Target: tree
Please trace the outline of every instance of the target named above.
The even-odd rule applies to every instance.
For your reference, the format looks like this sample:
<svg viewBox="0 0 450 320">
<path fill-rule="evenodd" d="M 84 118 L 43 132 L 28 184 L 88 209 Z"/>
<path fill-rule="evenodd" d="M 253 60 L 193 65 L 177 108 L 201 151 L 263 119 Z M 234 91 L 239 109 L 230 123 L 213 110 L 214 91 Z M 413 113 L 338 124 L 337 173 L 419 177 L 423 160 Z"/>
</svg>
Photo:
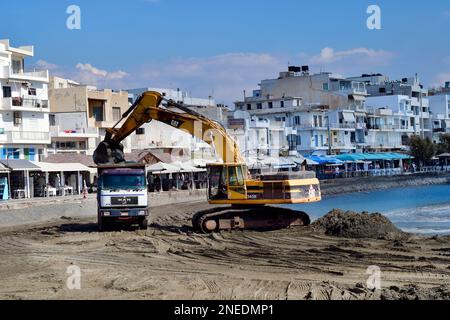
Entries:
<svg viewBox="0 0 450 320">
<path fill-rule="evenodd" d="M 415 158 L 415 162 L 420 166 L 431 160 L 435 156 L 436 152 L 436 145 L 428 138 L 422 138 L 419 136 L 411 136 L 409 140 L 410 154 L 412 156 Z"/>
<path fill-rule="evenodd" d="M 450 153 L 450 134 L 446 133 L 448 134 L 441 134 L 440 137 L 440 143 L 438 143 L 436 148 L 437 150 L 437 154 Z"/>
</svg>

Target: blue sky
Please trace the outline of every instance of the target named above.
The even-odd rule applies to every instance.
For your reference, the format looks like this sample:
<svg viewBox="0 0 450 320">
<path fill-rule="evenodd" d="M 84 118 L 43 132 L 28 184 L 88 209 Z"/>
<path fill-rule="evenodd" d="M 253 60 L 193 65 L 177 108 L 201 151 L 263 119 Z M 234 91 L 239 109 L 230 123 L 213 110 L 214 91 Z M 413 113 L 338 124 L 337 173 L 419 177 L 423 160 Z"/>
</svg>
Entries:
<svg viewBox="0 0 450 320">
<path fill-rule="evenodd" d="M 322 0 L 308 1 L 290 0 L 99 0 L 22 0 L 20 4 L 2 7 L 2 18 L 0 22 L 0 38 L 10 38 L 13 46 L 35 44 L 35 56 L 28 64 L 49 68 L 53 73 L 98 86 L 127 89 L 141 86 L 172 87 L 190 91 L 197 96 L 213 95 L 219 102 L 229 103 L 242 97 L 242 91 L 255 88 L 261 79 L 274 77 L 289 64 L 310 64 L 314 71 L 326 70 L 349 76 L 375 72 L 387 73 L 393 79 L 413 75 L 417 72 L 426 85 L 436 85 L 450 78 L 450 2 L 446 0 L 414 1 L 401 0 L 381 1 L 349 0 L 342 1 Z M 366 10 L 371 3 L 381 6 L 382 30 L 368 30 L 366 26 L 367 15 Z M 81 8 L 81 30 L 66 29 L 67 7 L 73 3 Z"/>
</svg>

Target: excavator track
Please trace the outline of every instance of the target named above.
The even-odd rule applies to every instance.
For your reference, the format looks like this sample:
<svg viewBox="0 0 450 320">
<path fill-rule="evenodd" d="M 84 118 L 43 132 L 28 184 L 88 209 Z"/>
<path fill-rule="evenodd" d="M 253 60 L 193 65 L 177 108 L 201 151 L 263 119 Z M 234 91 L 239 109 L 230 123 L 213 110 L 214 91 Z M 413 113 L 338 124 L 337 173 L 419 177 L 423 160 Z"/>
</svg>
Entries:
<svg viewBox="0 0 450 320">
<path fill-rule="evenodd" d="M 310 217 L 304 212 L 284 208 L 268 206 L 229 206 L 227 207 L 217 207 L 198 212 L 193 216 L 192 221 L 193 227 L 196 232 L 203 233 L 210 233 L 222 231 L 241 230 L 274 230 L 300 226 L 306 226 L 310 224 Z"/>
</svg>

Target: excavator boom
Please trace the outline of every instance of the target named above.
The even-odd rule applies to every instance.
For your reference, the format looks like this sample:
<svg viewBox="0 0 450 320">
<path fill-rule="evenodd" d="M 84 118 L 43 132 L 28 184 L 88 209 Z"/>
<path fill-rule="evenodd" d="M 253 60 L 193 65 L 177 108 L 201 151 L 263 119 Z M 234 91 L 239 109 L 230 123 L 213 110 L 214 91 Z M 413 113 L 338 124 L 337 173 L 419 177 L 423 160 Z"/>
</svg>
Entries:
<svg viewBox="0 0 450 320">
<path fill-rule="evenodd" d="M 115 127 L 108 129 L 105 139 L 99 146 L 94 154 L 94 161 L 96 164 L 117 163 L 125 161 L 123 154 L 123 147 L 119 144 L 138 128 L 149 121 L 156 120 L 188 133 L 204 141 L 212 146 L 216 152 L 218 157 L 222 159 L 224 163 L 239 163 L 243 164 L 245 162 L 241 155 L 237 143 L 227 133 L 223 126 L 182 105 L 166 99 L 168 107 L 175 107 L 184 113 L 160 107 L 164 99 L 160 93 L 156 92 L 144 92 L 137 100 L 127 111 L 121 119 L 126 119 L 120 128 L 115 128 L 122 120 L 117 123 Z"/>
</svg>

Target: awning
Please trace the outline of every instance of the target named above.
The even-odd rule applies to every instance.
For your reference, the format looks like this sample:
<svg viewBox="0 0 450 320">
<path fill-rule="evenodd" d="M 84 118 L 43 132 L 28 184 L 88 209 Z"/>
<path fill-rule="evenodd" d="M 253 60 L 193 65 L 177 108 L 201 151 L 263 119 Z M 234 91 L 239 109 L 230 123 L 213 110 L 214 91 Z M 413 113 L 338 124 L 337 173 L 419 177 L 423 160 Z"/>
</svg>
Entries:
<svg viewBox="0 0 450 320">
<path fill-rule="evenodd" d="M 7 173 L 11 171 L 7 168 L 7 167 L 2 164 L 0 164 L 0 173 Z"/>
<path fill-rule="evenodd" d="M 306 165 L 318 165 L 318 163 L 310 159 L 306 158 L 302 156 L 290 156 L 289 159 L 298 164 L 303 165 L 306 161 Z"/>
<path fill-rule="evenodd" d="M 155 164 L 147 167 L 147 171 L 152 173 L 159 174 L 164 174 L 175 173 L 180 172 L 181 168 L 174 165 L 169 164 L 161 162 L 159 162 Z"/>
<path fill-rule="evenodd" d="M 353 154 L 345 154 L 334 156 L 338 159 L 342 161 L 350 162 L 367 161 L 379 161 L 383 160 L 387 161 L 396 160 L 403 160 L 412 159 L 412 157 L 408 155 L 404 154 L 396 153 L 355 153 Z"/>
<path fill-rule="evenodd" d="M 450 158 L 450 153 L 444 153 L 437 156 L 440 158 Z"/>
<path fill-rule="evenodd" d="M 91 172 L 95 171 L 96 173 L 96 169 L 91 168 L 79 163 L 53 163 L 39 162 L 35 162 L 33 163 L 39 167 L 40 167 L 41 171 L 46 172 Z"/>
<path fill-rule="evenodd" d="M 342 165 L 345 163 L 335 157 L 331 157 L 323 156 L 312 155 L 312 156 L 305 157 L 316 162 L 320 165 Z"/>
<path fill-rule="evenodd" d="M 207 169 L 203 169 L 192 166 L 189 162 L 180 163 L 182 162 L 177 162 L 172 164 L 180 168 L 180 172 L 186 173 L 199 172 L 205 172 L 206 170 Z"/>
<path fill-rule="evenodd" d="M 39 171 L 42 169 L 30 161 L 21 159 L 2 159 L 1 158 L 0 163 L 8 168 L 12 171 Z"/>
<path fill-rule="evenodd" d="M 349 98 L 354 100 L 357 101 L 365 101 L 366 99 L 366 97 L 362 95 L 349 95 Z"/>
<path fill-rule="evenodd" d="M 356 119 L 354 113 L 348 112 L 342 112 L 343 118 L 344 121 L 347 122 L 356 122 Z"/>
</svg>

